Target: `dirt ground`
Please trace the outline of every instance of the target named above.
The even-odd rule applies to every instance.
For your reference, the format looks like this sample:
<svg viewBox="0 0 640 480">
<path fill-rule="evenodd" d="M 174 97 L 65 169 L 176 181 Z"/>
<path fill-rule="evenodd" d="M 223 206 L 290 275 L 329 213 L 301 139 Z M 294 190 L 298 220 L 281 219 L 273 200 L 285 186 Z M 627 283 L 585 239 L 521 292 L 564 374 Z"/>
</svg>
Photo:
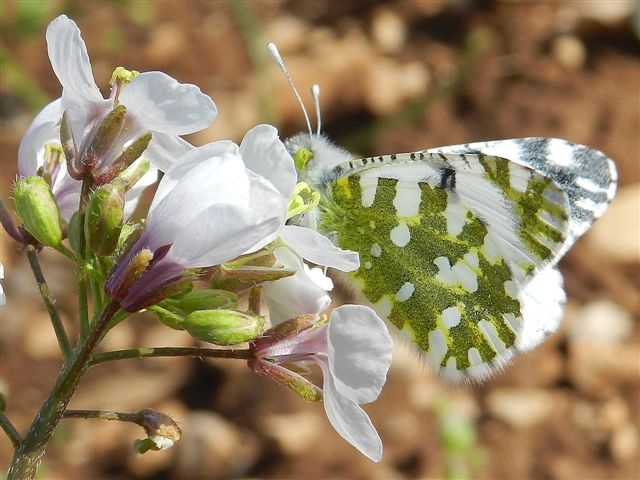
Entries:
<svg viewBox="0 0 640 480">
<path fill-rule="evenodd" d="M 19 141 L 38 108 L 61 93 L 48 61 L 44 39 L 46 24 L 61 12 L 77 21 L 88 48 L 96 80 L 104 92 L 114 66 L 164 71 L 182 82 L 194 83 L 215 100 L 220 112 L 212 127 L 189 138 L 195 145 L 227 137 L 238 141 L 247 129 L 265 120 L 276 124 L 283 138 L 305 128 L 303 117 L 283 77 L 265 55 L 265 42 L 276 41 L 304 98 L 312 82 L 320 84 L 324 131 L 337 143 L 363 155 L 400 152 L 473 141 L 530 136 L 555 136 L 601 149 L 616 161 L 620 177 L 618 195 L 609 212 L 560 262 L 569 299 L 562 328 L 537 350 L 517 358 L 505 371 L 479 386 L 450 386 L 439 381 L 412 355 L 399 346 L 381 399 L 366 408 L 386 448 L 381 463 L 370 462 L 333 432 L 320 404 L 308 404 L 278 386 L 251 373 L 242 362 L 187 359 L 127 360 L 93 368 L 84 380 L 72 407 L 133 411 L 149 406 L 172 415 L 183 428 L 183 438 L 173 450 L 136 456 L 131 443 L 142 435 L 137 426 L 97 420 L 64 420 L 56 432 L 41 471 L 40 479 L 206 479 L 229 478 L 395 479 L 434 478 L 515 479 L 640 479 L 640 244 L 640 12 L 633 1 L 496 2 L 492 1 L 419 1 L 109 2 L 20 2 L 4 0 L 0 3 L 3 53 L 0 83 L 0 191 L 4 202 L 10 198 Z M 7 396 L 7 414 L 23 432 L 50 388 L 61 363 L 55 340 L 25 260 L 6 234 L 0 234 L 0 260 L 5 265 L 7 302 L 0 312 L 0 390 Z M 105 339 L 104 349 L 191 344 L 190 338 L 160 326 L 152 317 L 140 316 L 115 328 Z M 41 256 L 47 278 L 69 327 L 75 310 L 71 264 L 45 251 Z M 0 439 L 0 470 L 6 472 L 13 449 L 4 435 Z"/>
</svg>

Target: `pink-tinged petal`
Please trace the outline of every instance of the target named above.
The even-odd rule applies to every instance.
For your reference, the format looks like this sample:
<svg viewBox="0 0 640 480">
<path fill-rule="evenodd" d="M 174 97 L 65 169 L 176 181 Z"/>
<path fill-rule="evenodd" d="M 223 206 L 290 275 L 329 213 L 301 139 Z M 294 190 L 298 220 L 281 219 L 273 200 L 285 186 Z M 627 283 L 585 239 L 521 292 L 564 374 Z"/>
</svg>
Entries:
<svg viewBox="0 0 640 480">
<path fill-rule="evenodd" d="M 76 24 L 65 15 L 60 15 L 49 24 L 46 35 L 49 57 L 54 71 L 65 91 L 65 95 L 83 100 L 89 103 L 102 102 L 103 98 L 94 80 L 90 62 L 85 43 L 81 37 L 80 31 Z"/>
<path fill-rule="evenodd" d="M 60 143 L 59 122 L 61 115 L 61 100 L 58 99 L 48 104 L 43 110 L 42 109 L 34 119 L 24 135 L 21 141 L 18 152 L 18 169 L 19 175 L 24 177 L 28 176 L 35 175 L 39 166 L 38 157 L 47 142 L 52 142 Z"/>
<path fill-rule="evenodd" d="M 275 250 L 276 265 L 281 265 L 285 268 L 293 269 L 297 272 L 292 276 L 268 283 L 264 288 L 263 295 L 269 311 L 270 322 L 274 325 L 299 315 L 311 313 L 319 313 L 325 310 L 331 304 L 331 298 L 327 294 L 326 290 L 317 285 L 305 270 L 303 264 L 297 256 L 287 248 L 282 247 Z"/>
<path fill-rule="evenodd" d="M 161 72 L 146 72 L 140 74 L 121 89 L 120 100 L 127 108 L 127 112 L 135 117 L 147 130 L 180 135 L 192 133 L 208 127 L 216 116 L 217 112 L 216 106 L 209 96 L 203 94 L 197 86 L 189 84 L 182 84 L 171 77 Z"/>
<path fill-rule="evenodd" d="M 152 166 L 148 170 L 125 195 L 125 209 L 124 211 L 125 219 L 128 219 L 134 211 L 142 193 L 146 188 L 154 184 L 158 178 L 158 169 Z M 140 162 L 140 159 L 135 162 Z"/>
<path fill-rule="evenodd" d="M 243 254 L 255 251 L 274 240 L 277 236 L 284 220 L 286 206 L 282 199 L 271 185 L 261 180 L 261 176 L 249 179 L 251 198 L 257 200 L 246 205 L 236 204 L 232 202 L 216 202 L 196 216 L 178 235 L 168 255 L 181 260 L 188 267 L 202 267 L 220 264 L 231 260 Z"/>
<path fill-rule="evenodd" d="M 225 172 L 223 168 L 231 167 L 231 165 L 223 166 L 219 166 L 215 163 L 210 163 L 214 158 L 222 156 L 226 154 L 232 155 L 237 154 L 238 149 L 237 145 L 230 141 L 218 141 L 195 148 L 192 147 L 188 152 L 177 159 L 165 173 L 157 189 L 153 200 L 149 209 L 149 217 L 165 197 L 186 175 L 190 175 L 196 180 L 200 174 L 200 181 L 195 183 L 206 187 L 208 181 L 224 181 Z M 237 175 L 240 171 L 244 172 L 244 167 L 237 156 L 236 164 L 233 168 Z M 195 168 L 206 169 L 194 174 L 190 172 Z"/>
<path fill-rule="evenodd" d="M 358 403 L 368 403 L 373 401 L 378 397 L 385 382 L 387 373 L 391 363 L 392 351 L 392 340 L 385 324 L 372 309 L 359 305 L 345 305 L 335 309 L 330 316 L 328 335 L 329 341 L 328 352 L 330 369 L 335 380 L 336 387 L 343 395 Z"/>
<path fill-rule="evenodd" d="M 149 226 L 158 224 L 162 227 L 154 229 L 155 235 L 154 240 L 161 244 L 171 244 L 200 213 L 213 205 L 222 208 L 226 205 L 233 206 L 246 206 L 249 202 L 249 183 L 244 166 L 239 156 L 226 154 L 222 156 L 205 159 L 187 172 L 163 198 L 157 203 L 153 202 L 146 220 Z M 222 236 L 226 235 L 224 229 L 221 225 L 217 233 Z M 196 151 L 190 153 L 186 156 L 193 157 Z M 218 220 L 214 217 L 212 221 Z"/>
<path fill-rule="evenodd" d="M 292 249 L 306 260 L 315 264 L 335 268 L 342 271 L 349 272 L 357 269 L 360 265 L 358 253 L 336 247 L 329 239 L 315 230 L 309 228 L 291 225 L 288 225 L 283 229 L 282 238 Z"/>
<path fill-rule="evenodd" d="M 279 138 L 277 128 L 267 124 L 261 124 L 248 131 L 241 142 L 240 151 L 247 168 L 269 180 L 278 190 L 285 199 L 289 199 L 296 184 L 297 176 L 293 160 L 286 148 Z"/>
<path fill-rule="evenodd" d="M 364 455 L 378 463 L 382 457 L 383 446 L 379 436 L 369 417 L 358 404 L 341 394 L 336 387 L 328 368 L 325 364 L 321 363 L 324 378 L 323 387 L 323 402 L 327 416 L 332 425 L 337 432 Z"/>
</svg>

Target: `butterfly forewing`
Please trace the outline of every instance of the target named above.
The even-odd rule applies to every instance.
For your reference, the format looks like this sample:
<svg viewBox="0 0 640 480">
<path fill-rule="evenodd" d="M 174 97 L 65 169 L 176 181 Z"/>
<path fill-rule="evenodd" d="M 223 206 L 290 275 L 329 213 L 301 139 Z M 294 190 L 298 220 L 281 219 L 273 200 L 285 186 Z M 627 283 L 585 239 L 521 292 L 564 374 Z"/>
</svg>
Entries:
<svg viewBox="0 0 640 480">
<path fill-rule="evenodd" d="M 405 331 L 441 374 L 452 379 L 483 377 L 511 356 L 522 345 L 533 346 L 518 339 L 525 330 L 523 312 L 546 312 L 558 318 L 562 309 L 553 309 L 536 289 L 523 293 L 533 276 L 552 263 L 565 242 L 569 210 L 567 196 L 557 184 L 533 170 L 494 156 L 418 152 L 348 161 L 334 168 L 324 184 L 318 226 L 325 233 L 330 234 L 338 246 L 359 252 L 362 267 L 350 276 L 356 287 L 373 306 L 394 325 Z M 545 331 L 537 331 L 541 340 L 546 335 Z"/>
</svg>

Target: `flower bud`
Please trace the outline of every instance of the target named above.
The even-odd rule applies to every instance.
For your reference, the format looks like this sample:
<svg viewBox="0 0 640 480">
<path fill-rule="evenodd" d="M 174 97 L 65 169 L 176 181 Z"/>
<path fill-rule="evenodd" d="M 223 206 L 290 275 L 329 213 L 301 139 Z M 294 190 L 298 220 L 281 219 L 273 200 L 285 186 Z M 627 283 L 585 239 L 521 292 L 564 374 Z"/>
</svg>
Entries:
<svg viewBox="0 0 640 480">
<path fill-rule="evenodd" d="M 265 324 L 264 318 L 250 313 L 231 310 L 216 309 L 218 310 L 201 310 L 193 312 L 186 317 L 184 323 L 184 328 L 194 337 L 209 343 L 220 345 L 234 345 L 250 341 L 254 339 L 260 335 Z"/>
<path fill-rule="evenodd" d="M 158 316 L 162 323 L 171 328 L 177 330 L 185 330 L 185 317 L 194 312 L 203 310 L 226 309 L 235 309 L 237 305 L 237 297 L 235 293 L 224 290 L 216 289 L 199 289 L 201 290 L 190 291 L 183 295 L 167 299 L 150 309 Z"/>
<path fill-rule="evenodd" d="M 140 424 L 144 429 L 148 437 L 142 440 L 135 440 L 134 447 L 137 453 L 142 454 L 149 450 L 164 450 L 172 447 L 180 438 L 182 433 L 180 428 L 172 418 L 165 414 L 149 409 L 142 409 L 139 413 L 142 417 Z"/>
<path fill-rule="evenodd" d="M 58 205 L 49 185 L 42 177 L 35 176 L 18 179 L 14 186 L 14 196 L 17 214 L 21 221 L 24 228 L 42 245 L 55 247 L 61 243 L 62 235 L 60 214 Z"/>
<path fill-rule="evenodd" d="M 98 255 L 104 256 L 112 254 L 116 248 L 122 228 L 124 219 L 124 208 L 125 202 L 123 189 L 111 184 L 106 184 L 96 189 L 91 196 L 87 205 L 85 218 L 84 231 L 88 246 L 91 251 Z"/>
<path fill-rule="evenodd" d="M 288 388 L 305 401 L 314 402 L 322 400 L 323 396 L 322 390 L 304 377 L 275 363 L 260 358 L 248 360 L 248 367 L 256 374 L 267 377 Z"/>
</svg>

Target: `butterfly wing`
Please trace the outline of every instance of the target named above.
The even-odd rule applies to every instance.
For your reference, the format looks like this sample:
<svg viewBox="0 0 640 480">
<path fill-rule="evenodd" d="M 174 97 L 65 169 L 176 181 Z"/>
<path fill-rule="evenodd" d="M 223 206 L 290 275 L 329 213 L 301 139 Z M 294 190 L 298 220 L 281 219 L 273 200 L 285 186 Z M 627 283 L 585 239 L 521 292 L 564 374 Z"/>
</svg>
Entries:
<svg viewBox="0 0 640 480">
<path fill-rule="evenodd" d="M 515 139 L 474 143 L 434 148 L 427 151 L 433 152 L 495 155 L 532 169 L 555 181 L 567 195 L 570 207 L 569 218 L 569 227 L 565 244 L 560 253 L 559 257 L 568 250 L 578 237 L 585 233 L 595 220 L 604 214 L 616 192 L 617 174 L 614 162 L 601 152 L 583 145 L 575 144 L 561 139 L 532 137 Z"/>
<path fill-rule="evenodd" d="M 442 376 L 455 380 L 484 378 L 520 349 L 531 348 L 558 326 L 564 298 L 560 274 L 551 267 L 565 244 L 570 205 L 567 196 L 559 185 L 532 169 L 496 156 L 419 152 L 349 161 L 334 168 L 324 184 L 318 225 L 323 232 L 331 235 L 338 246 L 360 253 L 361 267 L 350 276 L 354 286 L 383 317 L 404 332 Z M 525 317 L 546 314 L 549 321 L 532 329 Z M 532 280 L 543 271 L 547 284 Z M 540 295 L 546 284 L 553 295 Z"/>
</svg>

